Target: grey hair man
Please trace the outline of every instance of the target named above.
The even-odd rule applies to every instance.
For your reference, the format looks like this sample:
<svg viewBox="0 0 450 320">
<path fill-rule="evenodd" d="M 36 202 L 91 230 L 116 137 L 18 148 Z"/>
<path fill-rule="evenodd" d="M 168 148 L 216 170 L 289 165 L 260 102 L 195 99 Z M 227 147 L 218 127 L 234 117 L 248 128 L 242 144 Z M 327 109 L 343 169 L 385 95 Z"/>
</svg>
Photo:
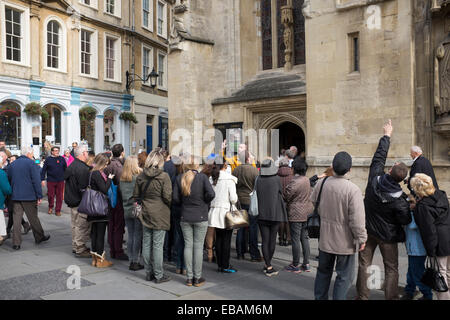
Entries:
<svg viewBox="0 0 450 320">
<path fill-rule="evenodd" d="M 292 149 L 290 149 L 286 151 L 286 155 L 287 159 L 289 162 L 289 167 L 292 167 L 292 162 L 293 164 L 294 159 L 296 156 L 296 151 Z"/>
<path fill-rule="evenodd" d="M 88 158 L 88 149 L 86 145 L 80 145 L 74 148 L 75 159 L 69 167 L 65 170 L 64 177 L 65 182 L 64 199 L 71 211 L 72 239 L 72 251 L 76 257 L 83 258 L 91 258 L 89 247 L 88 249 L 86 245 L 90 237 L 90 226 L 87 220 L 87 215 L 82 213 L 78 213 L 78 207 L 81 201 L 83 191 L 88 186 L 89 180 L 89 175 L 90 167 L 85 163 Z"/>
<path fill-rule="evenodd" d="M 38 206 L 42 200 L 42 193 L 40 171 L 39 167 L 33 160 L 33 148 L 28 145 L 24 145 L 21 150 L 22 155 L 9 166 L 8 171 L 8 177 L 11 182 L 12 192 L 11 199 L 13 202 L 14 221 L 13 244 L 13 249 L 19 250 L 22 242 L 21 233 L 21 225 L 23 214 L 25 213 L 31 225 L 36 244 L 49 240 L 50 236 L 45 234 L 38 217 Z"/>
<path fill-rule="evenodd" d="M 425 157 L 424 158 L 422 149 L 418 146 L 412 146 L 410 150 L 410 155 L 413 160 L 413 163 L 411 167 L 410 172 L 409 179 L 407 180 L 408 184 L 408 188 L 413 195 L 414 193 L 410 185 L 411 178 L 413 178 L 415 174 L 420 173 L 426 174 L 432 178 L 434 187 L 437 189 L 439 189 L 437 181 L 434 172 L 431 162 Z"/>
</svg>

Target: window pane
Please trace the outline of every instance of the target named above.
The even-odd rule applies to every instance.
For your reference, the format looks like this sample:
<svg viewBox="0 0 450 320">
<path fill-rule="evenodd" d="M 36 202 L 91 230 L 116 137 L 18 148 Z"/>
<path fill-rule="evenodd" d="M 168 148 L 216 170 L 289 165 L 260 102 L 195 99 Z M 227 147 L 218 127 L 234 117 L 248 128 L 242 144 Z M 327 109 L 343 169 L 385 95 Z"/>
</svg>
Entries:
<svg viewBox="0 0 450 320">
<path fill-rule="evenodd" d="M 7 60 L 12 60 L 12 50 L 11 48 L 7 48 L 7 52 L 6 50 L 7 56 Z"/>
<path fill-rule="evenodd" d="M 261 18 L 262 40 L 262 44 L 263 66 L 263 70 L 272 69 L 272 34 L 271 11 L 271 0 L 261 0 Z"/>
<path fill-rule="evenodd" d="M 18 24 L 14 23 L 13 26 L 13 34 L 17 36 L 20 36 L 21 35 L 20 24 Z"/>
<path fill-rule="evenodd" d="M 144 20 L 143 24 L 145 27 L 149 27 L 149 20 L 148 13 L 144 12 L 143 16 L 143 20 Z"/>
<path fill-rule="evenodd" d="M 13 21 L 17 23 L 20 23 L 20 18 L 21 12 L 15 10 L 11 10 L 13 11 Z"/>
<path fill-rule="evenodd" d="M 5 19 L 11 21 L 12 21 L 12 10 L 9 8 L 5 8 Z"/>
<path fill-rule="evenodd" d="M 8 34 L 12 34 L 12 23 L 8 21 L 6 21 L 6 33 Z"/>
<path fill-rule="evenodd" d="M 16 61 L 20 61 L 20 50 L 15 50 L 14 48 L 13 53 L 13 60 Z"/>
<path fill-rule="evenodd" d="M 47 67 L 51 67 L 51 56 L 49 55 L 47 55 Z"/>
</svg>

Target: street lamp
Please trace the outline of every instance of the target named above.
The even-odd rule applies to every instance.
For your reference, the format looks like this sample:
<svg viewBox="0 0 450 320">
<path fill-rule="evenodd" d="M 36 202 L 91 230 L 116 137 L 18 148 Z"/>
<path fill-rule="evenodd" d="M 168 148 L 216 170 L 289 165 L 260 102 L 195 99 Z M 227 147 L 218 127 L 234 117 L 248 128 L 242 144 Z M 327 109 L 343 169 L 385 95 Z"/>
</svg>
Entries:
<svg viewBox="0 0 450 320">
<path fill-rule="evenodd" d="M 129 91 L 130 87 L 131 84 L 135 81 L 140 81 L 147 82 L 150 78 L 150 86 L 151 86 L 153 90 L 156 86 L 157 79 L 159 75 L 155 72 L 154 67 L 151 72 L 144 78 L 138 75 L 133 73 L 129 73 L 129 71 L 126 71 L 126 77 L 127 81 L 126 86 L 127 91 Z M 139 79 L 134 79 L 133 76 L 137 77 Z"/>
</svg>

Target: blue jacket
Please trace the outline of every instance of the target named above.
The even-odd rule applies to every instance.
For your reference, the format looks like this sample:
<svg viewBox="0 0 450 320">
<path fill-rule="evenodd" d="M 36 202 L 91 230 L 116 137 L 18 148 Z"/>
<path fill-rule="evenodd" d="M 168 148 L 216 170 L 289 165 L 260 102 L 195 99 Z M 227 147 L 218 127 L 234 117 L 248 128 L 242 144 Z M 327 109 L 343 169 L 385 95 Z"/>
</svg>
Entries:
<svg viewBox="0 0 450 320">
<path fill-rule="evenodd" d="M 12 191 L 11 188 L 6 172 L 4 170 L 0 170 L 0 209 L 4 209 L 5 198 L 6 196 L 11 194 Z"/>
<path fill-rule="evenodd" d="M 412 222 L 408 225 L 404 227 L 406 236 L 406 243 L 405 243 L 408 256 L 425 256 L 427 255 L 418 227 L 415 222 L 413 212 L 411 212 Z"/>
<path fill-rule="evenodd" d="M 32 160 L 25 156 L 21 156 L 8 167 L 8 176 L 11 182 L 12 192 L 11 200 L 16 201 L 34 201 L 42 198 L 42 192 L 40 174 L 40 167 Z"/>
<path fill-rule="evenodd" d="M 61 156 L 55 157 L 49 156 L 51 157 L 47 157 L 44 163 L 43 167 L 41 171 L 41 180 L 45 180 L 45 176 L 47 175 L 47 182 L 60 182 L 64 181 L 64 173 L 67 167 L 67 165 L 66 160 Z"/>
</svg>

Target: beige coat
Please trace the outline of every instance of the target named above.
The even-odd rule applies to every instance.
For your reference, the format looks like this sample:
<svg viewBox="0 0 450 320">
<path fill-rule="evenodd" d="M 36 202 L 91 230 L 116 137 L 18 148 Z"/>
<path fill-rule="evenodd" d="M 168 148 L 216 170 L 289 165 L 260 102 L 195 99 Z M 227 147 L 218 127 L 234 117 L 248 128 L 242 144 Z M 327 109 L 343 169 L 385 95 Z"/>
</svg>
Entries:
<svg viewBox="0 0 450 320">
<path fill-rule="evenodd" d="M 359 249 L 360 244 L 365 243 L 367 239 L 367 232 L 365 226 L 365 212 L 362 194 L 359 188 L 345 177 L 335 176 L 327 179 L 322 192 L 319 209 L 319 214 L 321 218 L 321 224 L 319 246 L 320 250 L 331 254 L 346 255 L 355 254 Z M 315 203 L 317 199 L 323 180 L 322 178 L 316 185 L 311 196 L 311 200 Z"/>
</svg>

